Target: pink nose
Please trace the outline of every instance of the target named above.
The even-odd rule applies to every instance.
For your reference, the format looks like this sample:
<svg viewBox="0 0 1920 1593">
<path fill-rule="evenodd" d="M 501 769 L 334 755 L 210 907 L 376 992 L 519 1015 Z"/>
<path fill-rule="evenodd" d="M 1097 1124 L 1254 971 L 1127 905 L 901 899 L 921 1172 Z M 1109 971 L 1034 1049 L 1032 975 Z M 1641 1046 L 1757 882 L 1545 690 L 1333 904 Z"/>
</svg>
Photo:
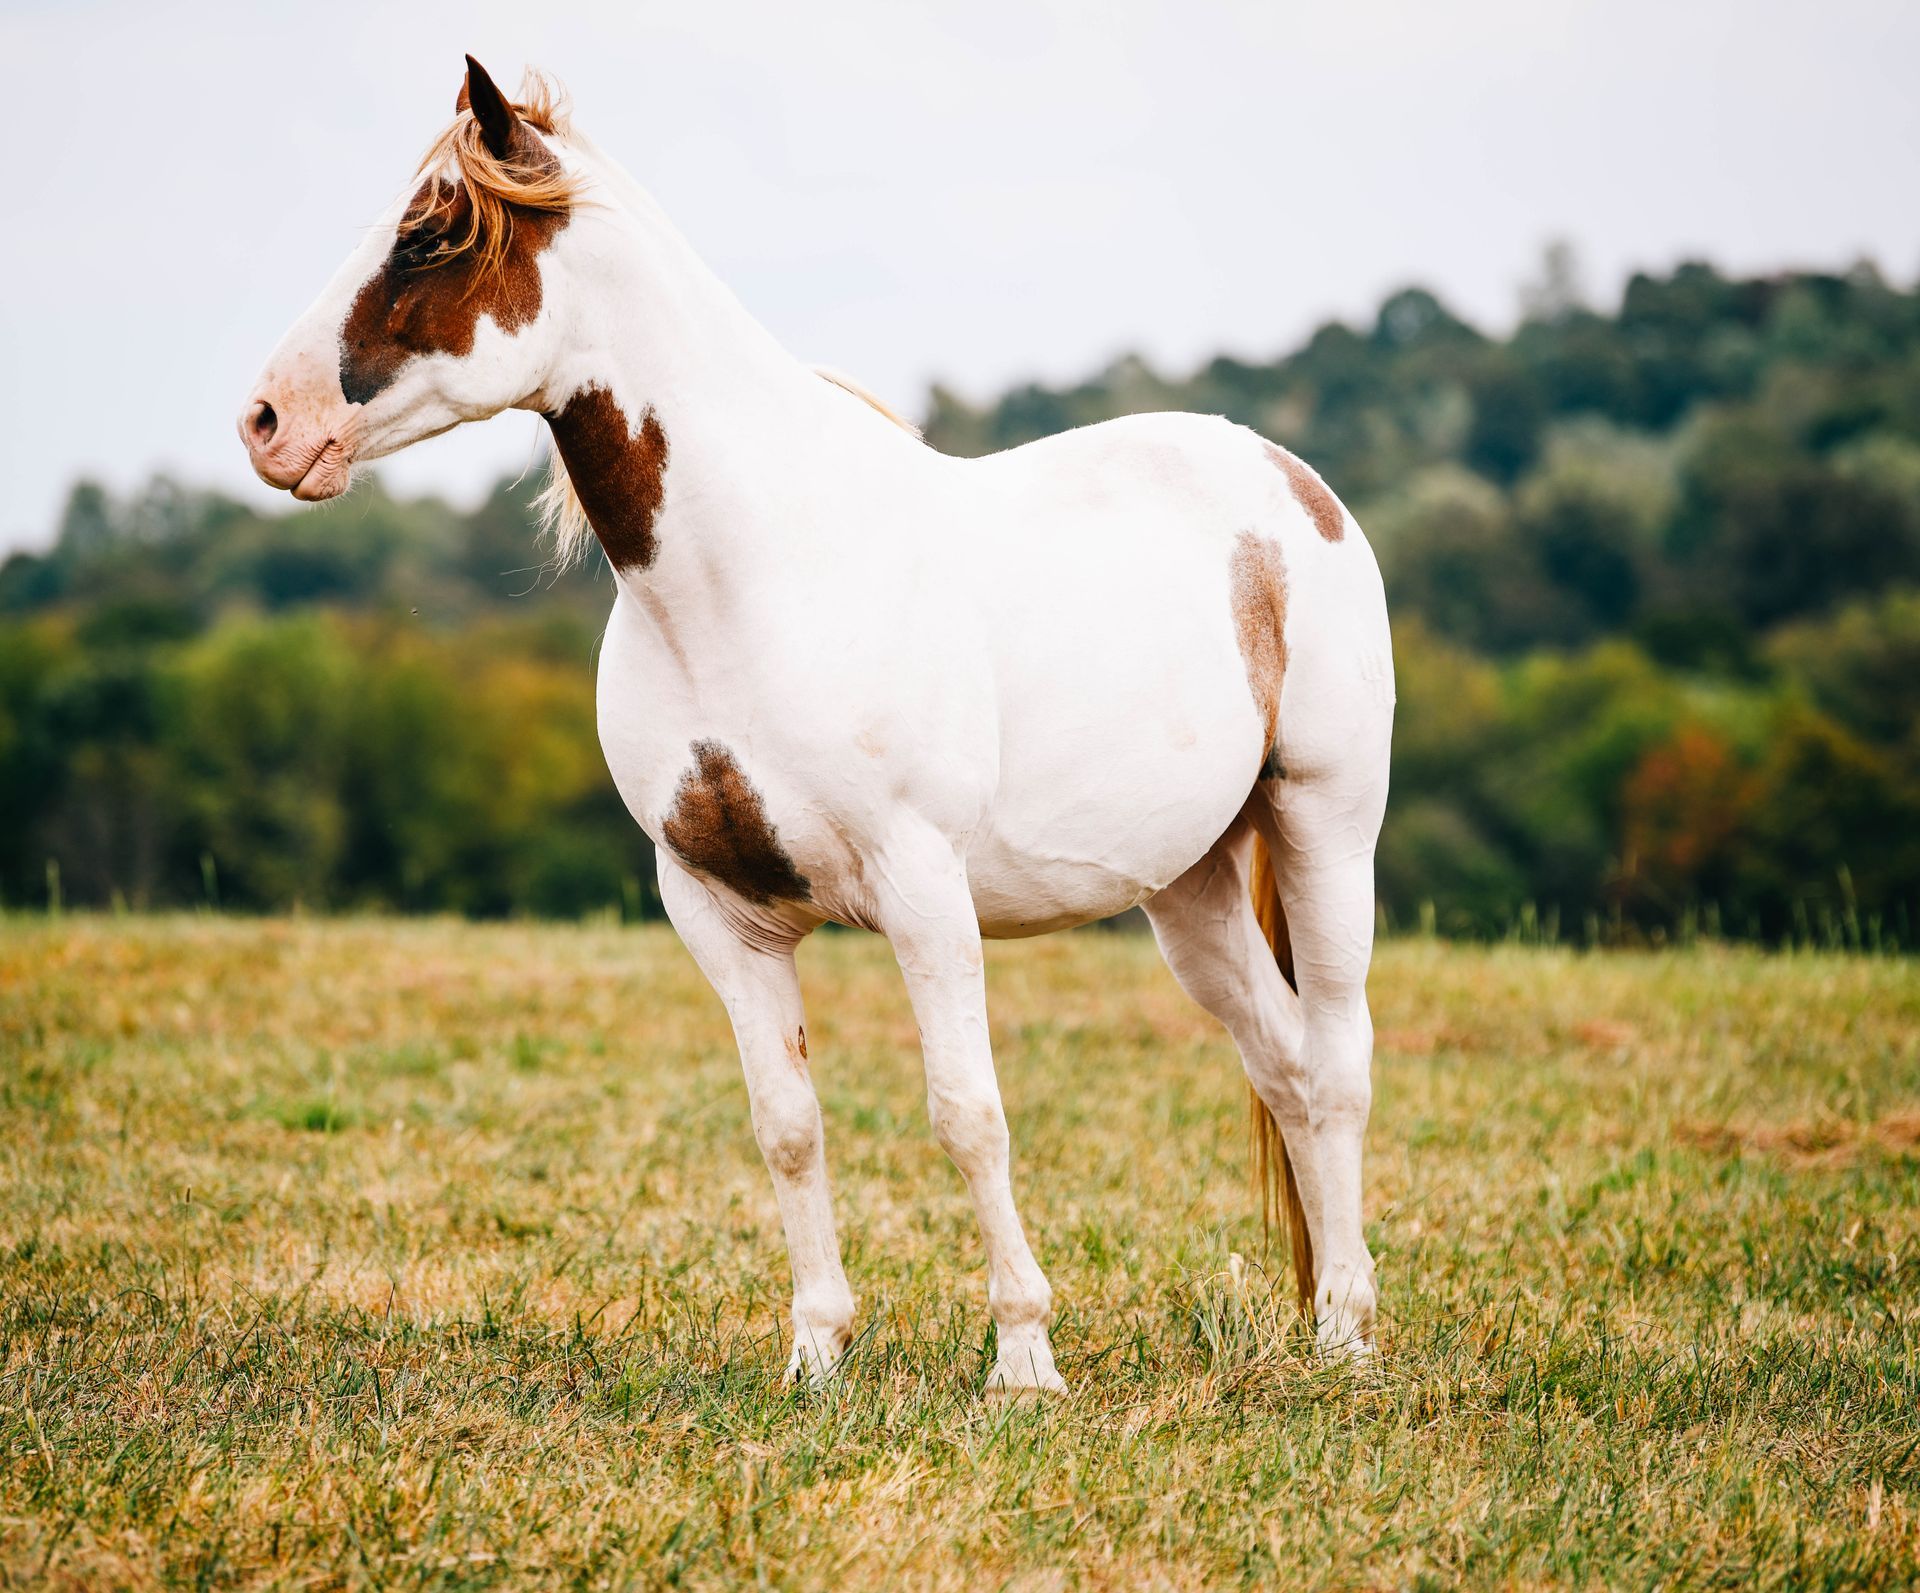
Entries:
<svg viewBox="0 0 1920 1593">
<path fill-rule="evenodd" d="M 258 399 L 251 404 L 241 419 L 241 432 L 250 449 L 263 448 L 270 444 L 278 427 L 278 417 L 272 405 L 264 399 Z"/>
<path fill-rule="evenodd" d="M 294 359 L 290 369 L 270 368 L 258 381 L 237 420 L 237 429 L 255 473 L 270 485 L 308 501 L 339 495 L 348 487 L 354 450 L 355 410 L 340 395 L 337 372 L 329 360 Z"/>
</svg>

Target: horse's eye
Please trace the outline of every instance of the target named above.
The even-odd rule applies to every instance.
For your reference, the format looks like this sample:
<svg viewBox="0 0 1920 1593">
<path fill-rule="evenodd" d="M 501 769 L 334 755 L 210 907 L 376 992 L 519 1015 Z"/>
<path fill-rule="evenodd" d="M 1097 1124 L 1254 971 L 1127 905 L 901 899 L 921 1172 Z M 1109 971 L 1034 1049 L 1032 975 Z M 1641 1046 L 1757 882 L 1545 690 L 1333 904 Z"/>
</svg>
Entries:
<svg viewBox="0 0 1920 1593">
<path fill-rule="evenodd" d="M 418 269 L 430 263 L 438 250 L 444 230 L 427 223 L 419 223 L 403 229 L 397 234 L 394 249 L 396 263 L 407 269 Z"/>
</svg>

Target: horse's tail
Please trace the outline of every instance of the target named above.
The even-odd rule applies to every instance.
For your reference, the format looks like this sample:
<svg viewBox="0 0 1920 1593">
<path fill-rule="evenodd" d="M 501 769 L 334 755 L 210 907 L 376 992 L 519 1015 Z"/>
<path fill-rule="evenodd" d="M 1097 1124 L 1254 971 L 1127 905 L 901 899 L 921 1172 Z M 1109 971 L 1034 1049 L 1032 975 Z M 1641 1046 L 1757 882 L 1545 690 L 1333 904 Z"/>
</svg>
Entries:
<svg viewBox="0 0 1920 1593">
<path fill-rule="evenodd" d="M 1260 1188 L 1264 1234 L 1270 1236 L 1275 1212 L 1284 1211 L 1298 1299 L 1303 1313 L 1312 1321 L 1315 1276 L 1311 1234 L 1281 1129 L 1268 1106 L 1248 1082 L 1250 1125 L 1256 1183 Z M 1290 938 L 1271 857 L 1265 838 L 1255 836 L 1250 877 L 1253 905 L 1261 928 L 1286 982 L 1297 990 Z"/>
</svg>

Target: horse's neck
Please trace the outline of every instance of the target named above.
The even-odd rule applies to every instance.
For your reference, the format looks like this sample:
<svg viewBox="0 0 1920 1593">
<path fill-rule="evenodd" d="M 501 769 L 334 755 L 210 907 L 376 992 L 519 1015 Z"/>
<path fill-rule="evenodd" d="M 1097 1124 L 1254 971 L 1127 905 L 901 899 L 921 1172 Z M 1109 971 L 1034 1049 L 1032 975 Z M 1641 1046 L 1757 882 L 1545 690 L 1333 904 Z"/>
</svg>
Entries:
<svg viewBox="0 0 1920 1593">
<path fill-rule="evenodd" d="M 562 391 L 597 385 L 613 392 L 636 435 L 650 410 L 665 444 L 658 556 L 616 572 L 622 584 L 652 614 L 673 612 L 687 629 L 710 632 L 708 614 L 752 614 L 751 591 L 778 591 L 785 572 L 812 567 L 828 552 L 848 553 L 844 538 L 858 533 L 839 508 L 874 471 L 898 466 L 906 438 L 783 351 L 636 188 L 615 194 L 634 222 L 619 233 L 631 247 L 601 251 L 580 310 L 575 354 L 562 363 Z M 822 542 L 829 528 L 841 542 L 832 550 Z M 583 493 L 591 522 L 596 505 Z"/>
</svg>

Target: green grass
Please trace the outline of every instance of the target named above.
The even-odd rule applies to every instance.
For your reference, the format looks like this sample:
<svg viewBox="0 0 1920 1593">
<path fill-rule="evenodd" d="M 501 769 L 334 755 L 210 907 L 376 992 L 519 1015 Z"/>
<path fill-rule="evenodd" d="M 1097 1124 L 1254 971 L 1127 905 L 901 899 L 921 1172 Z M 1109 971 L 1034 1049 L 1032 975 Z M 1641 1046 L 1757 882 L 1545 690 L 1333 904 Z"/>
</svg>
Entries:
<svg viewBox="0 0 1920 1593">
<path fill-rule="evenodd" d="M 992 1354 L 977 1238 L 961 1186 L 926 1132 L 910 1016 L 881 942 L 818 936 L 801 955 L 860 1339 L 837 1387 L 815 1394 L 781 1387 L 788 1271 L 721 1008 L 667 932 L 422 923 L 14 918 L 0 925 L 0 1573 L 14 1586 L 1094 1586 L 1896 1586 L 1920 1579 L 1920 974 L 1910 962 L 1706 949 L 1660 956 L 1390 944 L 1375 965 L 1378 1052 L 1367 1205 L 1386 1321 L 1376 1370 L 1319 1364 L 1288 1314 L 1288 1280 L 1262 1272 L 1237 1067 L 1226 1040 L 1176 993 L 1147 939 L 1085 934 L 991 950 L 996 1038 L 1024 1216 L 1054 1287 L 1066 1401 L 997 1408 L 975 1393 Z"/>
</svg>

